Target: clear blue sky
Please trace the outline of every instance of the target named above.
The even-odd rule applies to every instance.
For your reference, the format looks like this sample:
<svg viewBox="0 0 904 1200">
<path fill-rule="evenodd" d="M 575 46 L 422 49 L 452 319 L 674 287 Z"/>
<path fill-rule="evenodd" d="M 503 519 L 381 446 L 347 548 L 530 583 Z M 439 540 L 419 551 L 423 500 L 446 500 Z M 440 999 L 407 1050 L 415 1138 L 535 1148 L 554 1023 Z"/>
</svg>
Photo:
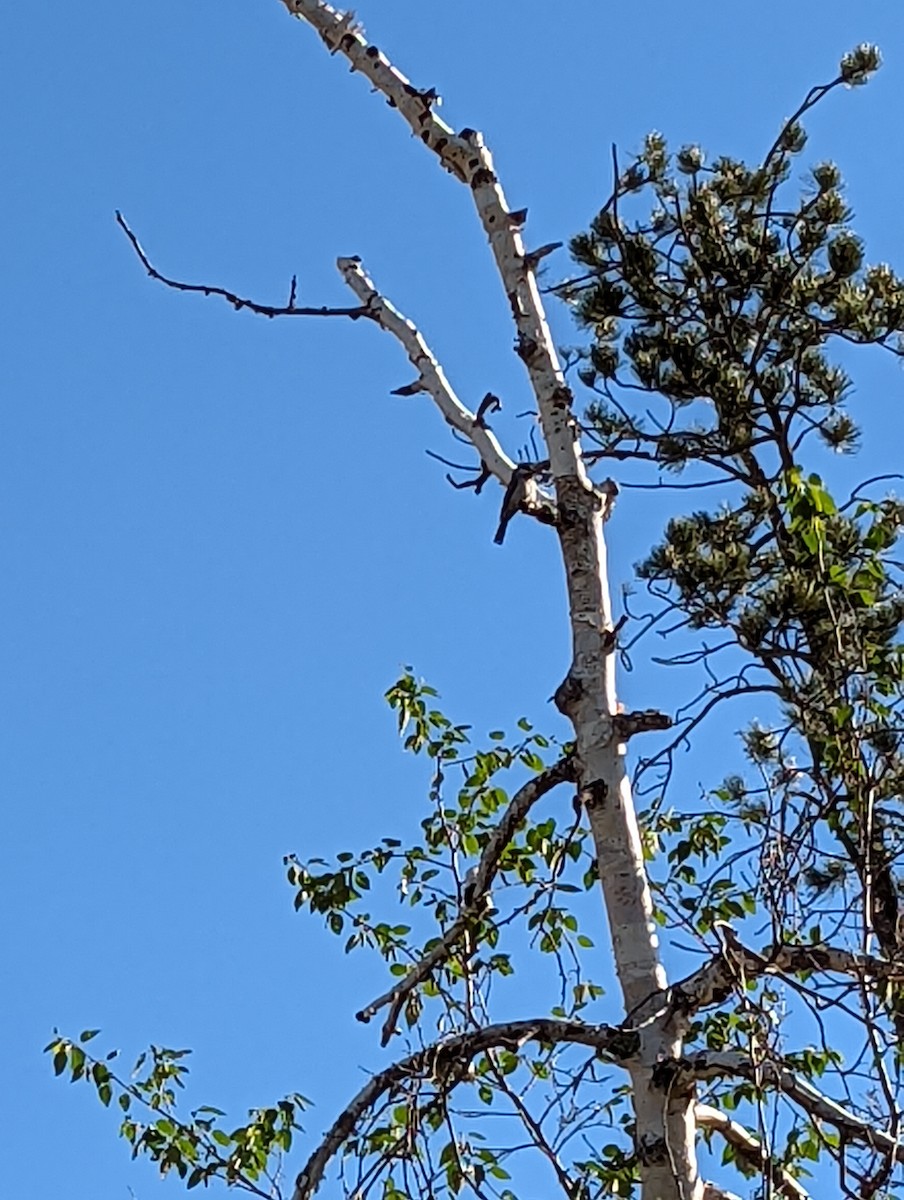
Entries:
<svg viewBox="0 0 904 1200">
<path fill-rule="evenodd" d="M 500 290 L 468 197 L 407 134 L 395 115 L 274 0 L 158 0 L 150 6 L 96 0 L 87 5 L 15 5 L 4 14 L 2 248 L 3 399 L 0 438 L 0 752 L 3 805 L 3 1194 L 19 1199 L 120 1200 L 177 1194 L 129 1156 L 93 1095 L 54 1081 L 40 1051 L 55 1024 L 70 1034 L 93 1025 L 131 1057 L 147 1042 L 196 1048 L 194 1099 L 235 1113 L 298 1089 L 317 1100 L 310 1127 L 319 1131 L 380 1058 L 374 1034 L 351 1017 L 383 980 L 363 959 L 348 960 L 314 922 L 293 915 L 281 855 L 325 853 L 417 827 L 423 772 L 402 758 L 381 693 L 408 661 L 440 688 L 453 715 L 480 728 L 510 724 L 522 714 L 556 728 L 548 698 L 566 668 L 567 632 L 551 533 L 517 521 L 503 550 L 492 545 L 499 493 L 454 493 L 423 450 L 453 451 L 445 427 L 424 400 L 389 397 L 412 373 L 391 339 L 360 323 L 263 320 L 147 281 L 112 219 L 121 207 L 161 269 L 279 303 L 296 271 L 307 303 L 348 303 L 333 265 L 336 254 L 360 254 L 382 289 L 420 325 L 467 402 L 493 389 L 507 405 L 497 427 L 515 450 L 527 428 L 513 417 L 530 403 Z M 842 53 L 860 40 L 879 42 L 886 65 L 869 88 L 835 95 L 812 119 L 810 156 L 838 159 L 872 257 L 904 265 L 899 117 L 904 110 L 904 12 L 887 2 L 746 5 L 718 3 L 360 0 L 357 9 L 370 34 L 414 81 L 442 92 L 448 121 L 485 130 L 513 205 L 529 205 L 528 241 L 535 245 L 577 232 L 605 196 L 611 141 L 630 152 L 651 127 L 718 152 L 757 154 L 810 85 L 831 78 Z M 875 359 L 856 369 L 867 449 L 848 477 L 901 468 L 903 375 Z M 611 525 L 616 583 L 626 579 L 666 517 L 661 498 L 627 492 Z M 639 668 L 627 682 L 627 704 L 666 706 L 653 674 Z M 575 338 L 558 312 L 559 340 Z M 722 759 L 699 769 L 711 783 Z"/>
</svg>

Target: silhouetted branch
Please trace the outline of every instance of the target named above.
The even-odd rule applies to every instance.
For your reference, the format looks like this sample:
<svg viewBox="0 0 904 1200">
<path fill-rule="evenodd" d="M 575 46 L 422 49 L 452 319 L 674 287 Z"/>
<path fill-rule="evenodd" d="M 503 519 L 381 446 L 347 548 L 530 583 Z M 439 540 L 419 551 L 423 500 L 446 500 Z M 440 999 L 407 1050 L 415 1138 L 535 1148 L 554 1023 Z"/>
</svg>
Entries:
<svg viewBox="0 0 904 1200">
<path fill-rule="evenodd" d="M 355 320 L 362 317 L 373 319 L 373 315 L 364 306 L 335 308 L 326 306 L 300 307 L 295 304 L 297 286 L 296 277 L 292 278 L 288 306 L 267 305 L 242 297 L 227 289 L 211 284 L 192 284 L 166 277 L 153 266 L 138 239 L 120 212 L 115 212 L 116 221 L 128 238 L 136 254 L 150 277 L 175 290 L 192 293 L 199 293 L 205 296 L 219 296 L 227 301 L 237 310 L 245 309 L 270 318 L 283 316 L 344 317 Z"/>
</svg>

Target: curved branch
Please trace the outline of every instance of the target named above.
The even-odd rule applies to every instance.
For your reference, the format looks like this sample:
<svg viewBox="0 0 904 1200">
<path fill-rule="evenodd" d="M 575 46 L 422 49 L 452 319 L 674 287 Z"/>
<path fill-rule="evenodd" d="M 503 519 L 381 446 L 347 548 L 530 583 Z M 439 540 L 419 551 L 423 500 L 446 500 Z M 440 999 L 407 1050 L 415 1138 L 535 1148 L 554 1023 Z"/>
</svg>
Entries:
<svg viewBox="0 0 904 1200">
<path fill-rule="evenodd" d="M 712 1106 L 698 1103 L 693 1110 L 698 1129 L 717 1131 L 744 1162 L 757 1171 L 767 1170 L 771 1174 L 774 1193 L 790 1200 L 810 1200 L 809 1194 L 792 1175 L 776 1164 L 769 1165 L 768 1158 L 764 1160 L 762 1143 L 743 1126 Z"/>
<path fill-rule="evenodd" d="M 373 1076 L 335 1121 L 296 1179 L 293 1200 L 310 1200 L 320 1184 L 329 1162 L 353 1132 L 357 1124 L 385 1093 L 411 1079 L 433 1079 L 447 1086 L 453 1086 L 467 1075 L 468 1067 L 478 1055 L 492 1049 L 517 1050 L 530 1040 L 552 1045 L 566 1043 L 585 1045 L 621 1061 L 636 1050 L 636 1036 L 617 1027 L 585 1024 L 579 1021 L 540 1018 L 494 1024 L 475 1031 L 454 1036 L 410 1055 Z"/>
<path fill-rule="evenodd" d="M 767 975 L 828 973 L 845 975 L 860 980 L 904 982 L 904 965 L 826 945 L 782 945 L 757 952 L 744 946 L 728 925 L 720 924 L 719 931 L 722 941 L 722 951 L 690 976 L 675 985 L 671 990 L 671 1005 L 678 1013 L 694 1013 L 724 1000 L 743 982 Z"/>
<path fill-rule="evenodd" d="M 644 770 L 666 759 L 710 713 L 715 707 L 724 701 L 756 693 L 764 693 L 779 694 L 776 686 L 772 684 L 749 684 L 739 675 L 735 677 L 735 682 L 721 691 L 706 690 L 703 694 L 709 697 L 696 712 L 686 717 L 676 716 L 674 723 L 675 728 L 680 730 L 673 739 L 654 756 L 643 763 Z M 702 699 L 702 694 L 691 703 L 695 704 Z"/>
<path fill-rule="evenodd" d="M 825 1095 L 806 1080 L 780 1063 L 768 1060 L 754 1063 L 748 1055 L 735 1051 L 713 1052 L 701 1051 L 683 1063 L 695 1080 L 729 1077 L 743 1078 L 764 1087 L 780 1092 L 806 1113 L 813 1120 L 834 1126 L 844 1140 L 884 1153 L 896 1162 L 904 1163 L 904 1144 L 898 1138 Z"/>
<path fill-rule="evenodd" d="M 236 310 L 246 309 L 257 314 L 271 318 L 281 316 L 296 316 L 345 317 L 355 320 L 363 317 L 373 319 L 373 315 L 366 307 L 346 308 L 336 308 L 324 306 L 300 307 L 295 304 L 296 280 L 293 275 L 288 306 L 265 305 L 239 296 L 225 288 L 208 284 L 192 284 L 170 278 L 162 274 L 153 266 L 135 234 L 117 209 L 115 219 L 127 237 L 140 261 L 151 278 L 174 290 L 224 298 Z"/>
<path fill-rule="evenodd" d="M 466 934 L 471 924 L 479 919 L 498 868 L 501 856 L 534 803 L 561 783 L 575 781 L 575 764 L 572 756 L 566 756 L 522 787 L 514 796 L 493 831 L 469 882 L 466 896 L 457 916 L 438 942 L 407 974 L 388 991 L 356 1014 L 358 1020 L 367 1024 L 383 1006 L 391 1006 L 382 1030 L 381 1045 L 385 1046 L 396 1031 L 396 1023 L 407 996 L 447 959 Z"/>
</svg>

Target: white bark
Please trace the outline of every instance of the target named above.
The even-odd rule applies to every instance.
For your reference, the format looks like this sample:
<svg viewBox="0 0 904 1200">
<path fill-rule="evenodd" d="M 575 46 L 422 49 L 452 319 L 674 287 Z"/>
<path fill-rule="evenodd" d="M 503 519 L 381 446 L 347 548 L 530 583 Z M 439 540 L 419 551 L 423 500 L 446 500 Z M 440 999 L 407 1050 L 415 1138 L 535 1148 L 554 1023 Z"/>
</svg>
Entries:
<svg viewBox="0 0 904 1200">
<path fill-rule="evenodd" d="M 319 0 L 281 0 L 288 11 L 314 27 L 332 53 L 342 54 L 397 109 L 415 135 L 438 156 L 444 167 L 469 187 L 495 260 L 517 331 L 517 351 L 526 367 L 537 405 L 555 487 L 559 534 L 567 580 L 573 656 L 566 680 L 557 693 L 557 703 L 574 725 L 579 782 L 595 844 L 618 976 L 629 1015 L 667 986 L 656 937 L 637 821 L 625 765 L 625 747 L 616 732 L 617 698 L 604 524 L 613 492 L 601 493 L 590 484 L 582 457 L 571 395 L 560 367 L 530 259 L 520 233 L 526 214 L 511 212 L 482 136 L 471 128 L 456 132 L 433 112 L 433 97 L 414 88 L 377 47 L 370 44 L 353 19 Z M 692 1087 L 680 1093 L 657 1082 L 656 1064 L 681 1053 L 681 1040 L 662 1015 L 642 1028 L 640 1056 L 630 1065 L 643 1200 L 702 1200 L 703 1188 L 696 1166 Z M 422 357 L 430 392 L 449 406 L 449 390 L 436 364 Z M 354 290 L 364 285 L 351 259 L 340 266 Z M 395 331 L 403 342 L 413 334 L 402 324 Z"/>
<path fill-rule="evenodd" d="M 703 1189 L 702 1200 L 742 1200 L 735 1193 L 729 1192 L 709 1182 L 705 1182 Z"/>
<path fill-rule="evenodd" d="M 508 485 L 516 465 L 504 452 L 492 431 L 463 404 L 449 383 L 441 366 L 416 326 L 376 289 L 357 257 L 342 257 L 337 260 L 337 266 L 345 282 L 373 315 L 380 326 L 400 342 L 417 374 L 417 383 L 413 386 L 429 395 L 447 422 L 472 443 L 486 469 L 504 486 Z"/>
<path fill-rule="evenodd" d="M 759 1139 L 743 1126 L 712 1106 L 698 1103 L 695 1107 L 695 1117 L 698 1128 L 719 1132 L 726 1143 L 734 1148 L 738 1155 L 757 1171 L 764 1166 L 762 1145 Z M 776 1170 L 773 1174 L 773 1185 L 776 1195 L 784 1197 L 788 1200 L 810 1200 L 809 1194 L 799 1182 L 785 1170 Z"/>
<path fill-rule="evenodd" d="M 879 1127 L 869 1120 L 858 1115 L 821 1092 L 808 1080 L 781 1065 L 767 1059 L 755 1066 L 747 1055 L 735 1051 L 699 1052 L 690 1061 L 690 1071 L 699 1079 L 734 1077 L 757 1081 L 765 1088 L 780 1092 L 795 1104 L 813 1120 L 833 1126 L 846 1141 L 881 1151 L 900 1163 L 904 1163 L 904 1144 L 897 1135 Z"/>
</svg>

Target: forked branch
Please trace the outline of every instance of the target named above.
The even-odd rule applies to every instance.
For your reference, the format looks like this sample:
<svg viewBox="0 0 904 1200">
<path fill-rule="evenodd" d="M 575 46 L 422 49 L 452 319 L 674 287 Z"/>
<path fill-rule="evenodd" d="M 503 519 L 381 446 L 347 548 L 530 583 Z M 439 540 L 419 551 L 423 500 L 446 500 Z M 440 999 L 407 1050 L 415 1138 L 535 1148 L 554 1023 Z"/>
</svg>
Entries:
<svg viewBox="0 0 904 1200">
<path fill-rule="evenodd" d="M 882 1152 L 893 1162 L 904 1163 L 904 1143 L 894 1134 L 877 1126 L 874 1122 L 855 1113 L 821 1092 L 808 1080 L 780 1063 L 768 1059 L 754 1063 L 748 1055 L 737 1051 L 712 1052 L 703 1051 L 686 1060 L 685 1066 L 691 1076 L 697 1079 L 707 1079 L 733 1077 L 745 1079 L 769 1090 L 780 1092 L 815 1122 L 833 1126 L 845 1142 Z"/>
<path fill-rule="evenodd" d="M 479 133 L 469 127 L 456 132 L 435 112 L 436 92 L 418 90 L 365 36 L 352 14 L 343 14 L 322 0 L 281 0 L 288 12 L 313 26 L 330 51 L 345 56 L 353 71 L 361 73 L 402 116 L 415 136 L 437 155 L 444 168 L 469 187 L 508 299 L 517 333 L 516 350 L 526 366 L 537 402 L 553 476 L 585 478 L 571 409 L 571 396 L 560 366 L 535 277 L 536 256 L 526 251 L 521 232 L 527 211 L 510 209 L 493 164 L 492 156 Z"/>
<path fill-rule="evenodd" d="M 904 963 L 898 963 L 825 945 L 786 945 L 765 948 L 761 953 L 745 947 L 726 924 L 719 927 L 723 944 L 722 951 L 692 975 L 675 985 L 671 992 L 671 1004 L 677 1012 L 694 1013 L 723 1001 L 744 982 L 767 976 L 813 974 L 838 974 L 869 984 L 895 982 L 904 984 Z"/>
<path fill-rule="evenodd" d="M 450 384 L 440 364 L 415 325 L 378 291 L 356 256 L 337 259 L 337 266 L 345 282 L 361 301 L 368 314 L 400 343 L 417 374 L 416 381 L 396 391 L 407 395 L 422 392 L 429 394 L 447 423 L 471 443 L 479 456 L 482 467 L 505 487 L 509 486 L 518 465 L 504 453 L 497 439 L 485 422 L 486 400 L 474 414 L 461 401 Z M 552 501 L 540 494 L 534 479 L 527 481 L 521 509 L 539 516 L 548 523 L 554 521 L 555 508 Z M 495 397 L 488 397 L 497 404 Z"/>
</svg>

